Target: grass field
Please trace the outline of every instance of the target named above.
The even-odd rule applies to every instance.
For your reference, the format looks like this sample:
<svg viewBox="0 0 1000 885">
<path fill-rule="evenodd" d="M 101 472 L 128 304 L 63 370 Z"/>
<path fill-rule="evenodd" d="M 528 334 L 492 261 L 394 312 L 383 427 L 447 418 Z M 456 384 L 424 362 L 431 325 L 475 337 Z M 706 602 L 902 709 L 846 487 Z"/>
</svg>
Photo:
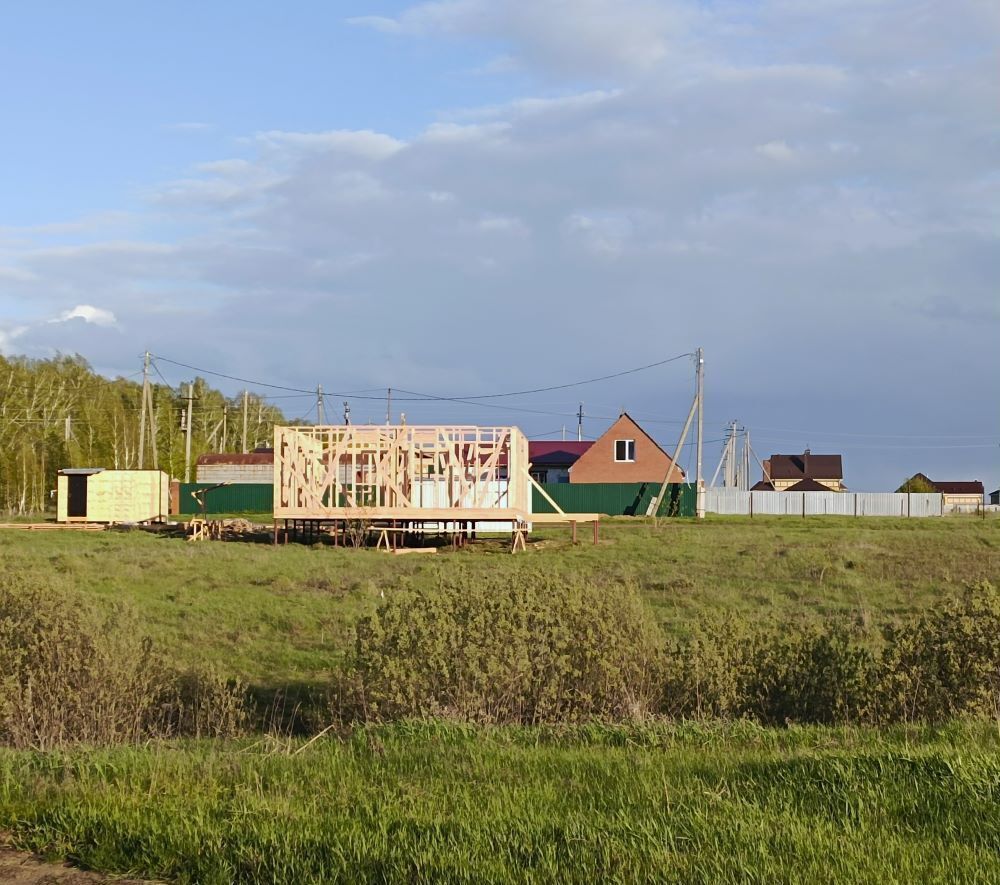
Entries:
<svg viewBox="0 0 1000 885">
<path fill-rule="evenodd" d="M 198 883 L 359 881 L 1000 882 L 1000 730 L 996 723 L 959 722 L 940 728 L 768 728 L 739 722 L 704 725 L 670 723 L 627 726 L 473 728 L 444 723 L 394 724 L 306 741 L 262 734 L 248 739 L 40 753 L 0 750 L 0 826 L 18 846 L 99 870 Z M 679 635 L 704 613 L 727 612 L 793 622 L 833 615 L 852 622 L 900 618 L 1000 573 L 1000 521 L 955 518 L 928 520 L 720 519 L 602 523 L 602 543 L 571 546 L 565 528 L 538 533 L 526 553 L 510 556 L 501 540 L 429 556 L 395 557 L 372 551 L 243 543 L 189 544 L 180 539 L 141 533 L 0 533 L 0 573 L 36 574 L 57 587 L 76 588 L 103 607 L 125 601 L 157 644 L 180 664 L 211 664 L 227 676 L 244 678 L 262 695 L 287 687 L 322 690 L 353 643 L 355 623 L 402 587 L 432 586 L 449 574 L 469 583 L 513 575 L 583 575 L 597 587 L 633 580 L 668 634 Z"/>
<path fill-rule="evenodd" d="M 434 583 L 440 575 L 459 572 L 471 583 L 484 574 L 501 575 L 512 570 L 583 574 L 597 584 L 633 577 L 667 632 L 678 633 L 701 611 L 727 611 L 795 619 L 834 614 L 853 619 L 901 616 L 971 582 L 1000 576 L 1000 521 L 969 518 L 914 520 L 813 518 L 716 518 L 699 524 L 686 520 L 661 520 L 658 526 L 626 519 L 603 522 L 599 547 L 586 540 L 572 547 L 566 529 L 551 528 L 535 534 L 527 553 L 510 556 L 503 541 L 483 542 L 459 552 L 443 551 L 435 556 L 395 557 L 374 551 L 245 543 L 186 543 L 181 539 L 135 532 L 84 534 L 0 532 L 0 569 L 16 569 L 54 576 L 107 604 L 121 599 L 135 608 L 150 635 L 181 662 L 214 664 L 226 674 L 265 688 L 322 683 L 351 641 L 353 623 L 402 583 Z"/>
<path fill-rule="evenodd" d="M 992 882 L 1000 876 L 1000 739 L 995 728 L 965 726 L 933 731 L 770 730 L 741 724 L 730 726 L 595 727 L 565 731 L 514 729 L 477 731 L 456 726 L 401 724 L 314 744 L 297 755 L 262 744 L 39 754 L 0 753 L 0 828 L 9 828 L 20 846 L 95 868 L 191 883 L 434 881 L 491 882 Z"/>
</svg>

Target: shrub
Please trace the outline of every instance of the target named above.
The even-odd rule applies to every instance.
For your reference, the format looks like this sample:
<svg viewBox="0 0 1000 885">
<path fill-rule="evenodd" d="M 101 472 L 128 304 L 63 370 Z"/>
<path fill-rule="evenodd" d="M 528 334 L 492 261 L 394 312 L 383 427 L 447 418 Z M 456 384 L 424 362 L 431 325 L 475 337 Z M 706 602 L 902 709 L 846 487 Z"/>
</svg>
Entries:
<svg viewBox="0 0 1000 885">
<path fill-rule="evenodd" d="M 528 570 L 478 582 L 460 574 L 444 579 L 433 589 L 400 588 L 372 616 L 359 623 L 351 677 L 355 680 L 360 716 L 368 719 L 443 716 L 488 723 L 572 722 L 596 718 L 628 719 L 644 715 L 652 704 L 662 639 L 632 583 L 593 585 L 579 577 L 557 577 Z"/>
<path fill-rule="evenodd" d="M 850 631 L 833 622 L 793 627 L 768 622 L 750 625 L 733 616 L 702 621 L 689 636 L 667 648 L 662 712 L 678 719 L 751 718 L 764 723 L 812 722 L 819 723 L 860 721 L 870 713 L 874 661 L 871 654 Z"/>
<path fill-rule="evenodd" d="M 231 734 L 243 729 L 247 716 L 240 688 L 226 685 L 210 673 L 176 673 L 155 651 L 150 638 L 143 636 L 133 615 L 122 606 L 101 617 L 68 588 L 42 585 L 15 572 L 0 578 L 0 743 L 19 748 L 45 749 L 72 743 L 104 744 L 135 743 L 154 736 Z"/>
<path fill-rule="evenodd" d="M 886 629 L 880 690 L 881 718 L 885 721 L 917 721 L 938 722 L 959 716 L 1000 716 L 1000 597 L 992 584 L 986 581 L 969 586 L 962 595 L 931 608 L 912 621 Z"/>
</svg>

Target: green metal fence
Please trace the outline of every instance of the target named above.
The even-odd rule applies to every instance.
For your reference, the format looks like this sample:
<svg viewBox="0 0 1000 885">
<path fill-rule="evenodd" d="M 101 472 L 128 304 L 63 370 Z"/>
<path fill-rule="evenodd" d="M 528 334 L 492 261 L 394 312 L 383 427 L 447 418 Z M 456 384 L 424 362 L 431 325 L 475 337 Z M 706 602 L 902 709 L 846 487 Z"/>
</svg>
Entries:
<svg viewBox="0 0 1000 885">
<path fill-rule="evenodd" d="M 648 507 L 659 491 L 660 483 L 551 483 L 542 485 L 546 493 L 567 513 L 600 513 L 614 516 L 623 515 L 645 516 Z M 696 504 L 694 484 L 670 484 L 660 507 L 658 516 L 694 516 Z M 537 489 L 533 487 L 533 512 L 544 513 L 554 513 L 554 509 Z"/>
<path fill-rule="evenodd" d="M 560 483 L 541 486 L 566 513 L 598 513 L 616 516 L 623 515 L 645 515 L 649 504 L 659 491 L 659 483 Z M 269 484 L 247 484 L 226 485 L 208 492 L 206 514 L 237 513 L 273 513 L 273 486 Z M 693 484 L 671 484 L 659 510 L 659 516 L 695 516 L 695 492 Z M 204 483 L 181 483 L 180 488 L 179 513 L 185 515 L 199 514 L 200 508 L 191 493 L 212 486 Z M 533 489 L 533 512 L 550 513 L 556 512 L 537 489 Z"/>
<path fill-rule="evenodd" d="M 245 483 L 234 484 L 217 488 L 207 493 L 206 500 L 206 514 L 255 513 L 273 513 L 273 486 L 269 484 Z M 212 487 L 210 483 L 180 483 L 179 514 L 190 515 L 200 513 L 200 506 L 190 493 Z"/>
</svg>

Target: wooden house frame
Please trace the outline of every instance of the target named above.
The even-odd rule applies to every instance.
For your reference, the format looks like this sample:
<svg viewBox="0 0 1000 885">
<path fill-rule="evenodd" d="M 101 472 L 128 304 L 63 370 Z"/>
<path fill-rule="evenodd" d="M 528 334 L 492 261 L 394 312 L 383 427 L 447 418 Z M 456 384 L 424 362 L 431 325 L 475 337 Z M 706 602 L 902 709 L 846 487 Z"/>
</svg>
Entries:
<svg viewBox="0 0 1000 885">
<path fill-rule="evenodd" d="M 528 521 L 531 511 L 531 482 L 528 472 L 528 443 L 517 427 L 369 425 L 299 427 L 275 426 L 274 513 L 275 520 L 392 520 L 506 522 Z"/>
</svg>

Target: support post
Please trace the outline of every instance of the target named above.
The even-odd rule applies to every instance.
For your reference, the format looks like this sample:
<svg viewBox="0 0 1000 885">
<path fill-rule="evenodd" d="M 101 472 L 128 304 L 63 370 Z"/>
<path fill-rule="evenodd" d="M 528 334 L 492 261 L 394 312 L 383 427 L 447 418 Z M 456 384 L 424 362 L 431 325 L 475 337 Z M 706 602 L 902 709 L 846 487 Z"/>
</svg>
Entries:
<svg viewBox="0 0 1000 885">
<path fill-rule="evenodd" d="M 144 469 L 145 440 L 145 434 L 146 430 L 148 378 L 150 359 L 150 354 L 147 350 L 144 354 L 143 382 L 141 398 L 139 440 L 138 447 L 138 469 Z"/>
<path fill-rule="evenodd" d="M 189 383 L 188 390 L 186 413 L 185 442 L 185 483 L 191 483 L 191 472 L 190 468 L 191 456 L 192 432 L 193 410 L 193 383 Z"/>
<path fill-rule="evenodd" d="M 242 453 L 247 455 L 248 451 L 248 391 L 245 389 L 243 393 L 243 416 L 242 439 Z"/>
<path fill-rule="evenodd" d="M 703 348 L 698 347 L 696 358 L 698 415 L 696 457 L 696 517 L 702 520 L 705 516 L 705 497 L 704 480 L 702 474 L 703 450 L 703 410 L 704 388 L 704 361 Z"/>
<path fill-rule="evenodd" d="M 656 516 L 670 481 L 670 477 L 675 469 L 688 432 L 696 409 L 698 405 L 698 398 L 696 393 L 687 417 L 665 478 L 657 495 L 651 501 L 647 509 L 646 516 Z"/>
</svg>

